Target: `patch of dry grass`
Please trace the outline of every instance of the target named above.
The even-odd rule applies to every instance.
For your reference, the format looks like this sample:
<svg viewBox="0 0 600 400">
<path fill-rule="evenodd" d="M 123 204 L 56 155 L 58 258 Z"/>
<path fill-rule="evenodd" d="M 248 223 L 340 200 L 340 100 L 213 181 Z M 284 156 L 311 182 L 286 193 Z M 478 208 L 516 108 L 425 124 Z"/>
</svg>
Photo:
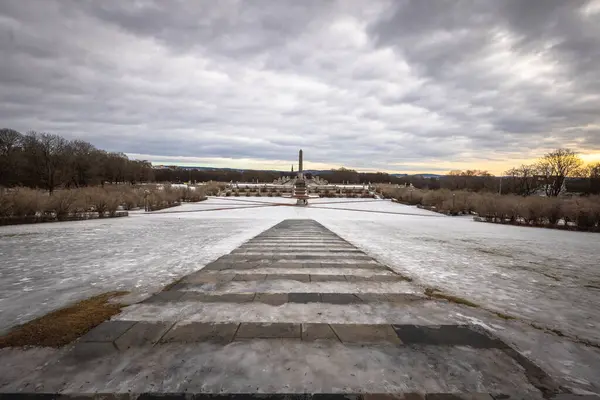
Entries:
<svg viewBox="0 0 600 400">
<path fill-rule="evenodd" d="M 453 303 L 465 305 L 470 307 L 479 308 L 480 306 L 466 299 L 456 296 L 446 294 L 441 292 L 437 289 L 433 288 L 426 288 L 424 293 L 428 296 L 434 298 L 444 299 Z"/>
<path fill-rule="evenodd" d="M 0 338 L 0 348 L 29 346 L 60 347 L 73 341 L 112 316 L 120 312 L 122 305 L 111 303 L 110 299 L 129 293 L 127 292 L 108 292 L 82 301 L 75 304 L 53 312 L 14 328 L 8 333 Z"/>
<path fill-rule="evenodd" d="M 163 291 L 168 291 L 172 289 L 178 284 L 184 280 L 186 276 L 184 276 L 180 278 L 173 281 L 165 286 L 162 290 Z"/>
<path fill-rule="evenodd" d="M 494 312 L 496 316 L 497 316 L 503 319 L 508 320 L 514 320 L 517 318 L 510 315 L 499 312 Z"/>
<path fill-rule="evenodd" d="M 412 278 L 405 275 L 401 274 L 397 272 L 394 272 L 395 274 L 403 280 L 405 281 L 412 282 L 413 280 Z"/>
</svg>

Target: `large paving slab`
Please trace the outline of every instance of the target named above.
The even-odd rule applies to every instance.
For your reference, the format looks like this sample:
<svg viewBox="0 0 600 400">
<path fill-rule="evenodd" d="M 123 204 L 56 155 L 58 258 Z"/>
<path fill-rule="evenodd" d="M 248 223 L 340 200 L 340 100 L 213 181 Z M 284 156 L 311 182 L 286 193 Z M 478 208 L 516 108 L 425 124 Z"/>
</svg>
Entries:
<svg viewBox="0 0 600 400">
<path fill-rule="evenodd" d="M 230 253 L 140 303 L 129 306 L 113 319 L 102 324 L 68 347 L 52 362 L 1 387 L 0 392 L 12 396 L 19 393 L 59 393 L 72 396 L 99 393 L 129 396 L 146 395 L 197 396 L 269 393 L 275 394 L 312 393 L 305 398 L 343 394 L 351 398 L 387 399 L 389 394 L 406 399 L 537 399 L 569 394 L 539 367 L 480 325 L 457 324 L 458 317 L 468 321 L 468 312 L 459 306 L 426 297 L 420 288 L 313 220 L 286 220 L 258 235 Z"/>
</svg>

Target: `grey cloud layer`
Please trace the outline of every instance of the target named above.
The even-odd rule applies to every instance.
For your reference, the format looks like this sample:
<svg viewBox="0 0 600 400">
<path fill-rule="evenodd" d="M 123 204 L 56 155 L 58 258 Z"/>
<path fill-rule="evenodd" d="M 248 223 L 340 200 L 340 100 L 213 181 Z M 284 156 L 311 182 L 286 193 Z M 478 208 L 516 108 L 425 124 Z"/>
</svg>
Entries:
<svg viewBox="0 0 600 400">
<path fill-rule="evenodd" d="M 298 147 L 304 147 L 314 162 L 392 170 L 418 162 L 437 169 L 437 163 L 488 159 L 527 158 L 554 146 L 567 145 L 583 150 L 600 152 L 600 6 L 598 2 L 573 0 L 339 1 L 115 1 L 47 0 L 43 2 L 8 0 L 0 3 L 0 115 L 2 125 L 21 130 L 43 130 L 86 139 L 102 148 L 140 154 L 274 160 L 292 159 Z"/>
</svg>

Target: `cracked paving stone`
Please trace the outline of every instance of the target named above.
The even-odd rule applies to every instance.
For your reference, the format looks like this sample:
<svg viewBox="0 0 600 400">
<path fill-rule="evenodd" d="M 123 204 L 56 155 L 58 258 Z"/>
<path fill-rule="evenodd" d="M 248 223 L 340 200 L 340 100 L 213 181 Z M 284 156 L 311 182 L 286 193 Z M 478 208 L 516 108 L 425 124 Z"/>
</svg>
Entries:
<svg viewBox="0 0 600 400">
<path fill-rule="evenodd" d="M 173 323 L 151 322 L 139 322 L 128 330 L 114 342 L 119 350 L 123 350 L 134 347 L 152 345 L 158 342 L 161 337 L 172 327 Z"/>
<path fill-rule="evenodd" d="M 380 325 L 370 324 L 331 324 L 331 327 L 343 343 L 377 343 L 384 342 L 398 344 L 402 344 L 402 342 L 394 330 L 391 325 L 384 324 Z"/>
<path fill-rule="evenodd" d="M 346 276 L 342 275 L 321 275 L 311 274 L 310 277 L 310 281 L 313 282 L 323 282 L 342 281 L 347 281 Z"/>
<path fill-rule="evenodd" d="M 82 342 L 113 342 L 136 324 L 136 321 L 105 321 L 85 334 L 79 341 Z"/>
<path fill-rule="evenodd" d="M 267 275 L 265 274 L 237 274 L 233 279 L 233 281 L 262 281 L 266 279 Z"/>
<path fill-rule="evenodd" d="M 432 393 L 426 395 L 425 399 L 428 400 L 495 400 L 490 394 L 482 393 Z"/>
<path fill-rule="evenodd" d="M 301 325 L 293 323 L 242 323 L 239 328 L 237 333 L 234 339 L 273 338 L 292 338 L 301 339 Z"/>
<path fill-rule="evenodd" d="M 194 292 L 189 291 L 179 300 L 184 301 L 193 301 L 209 303 L 216 303 L 220 302 L 227 303 L 245 303 L 252 302 L 255 297 L 255 293 L 239 293 L 213 294 Z"/>
<path fill-rule="evenodd" d="M 186 292 L 179 290 L 168 290 L 166 291 L 159 292 L 155 294 L 147 299 L 141 302 L 144 303 L 160 303 L 172 301 L 177 301 L 181 299 L 181 298 Z"/>
<path fill-rule="evenodd" d="M 284 293 L 257 293 L 255 299 L 254 297 L 254 302 L 257 302 L 271 305 L 276 306 L 282 305 L 288 302 L 288 294 Z"/>
<path fill-rule="evenodd" d="M 330 324 L 318 323 L 306 323 L 302 325 L 302 341 L 328 340 L 332 340 L 339 341 L 339 340 L 329 325 Z"/>
<path fill-rule="evenodd" d="M 389 301 L 385 294 L 381 293 L 356 293 L 356 296 L 361 300 L 366 303 L 382 303 L 387 302 Z"/>
<path fill-rule="evenodd" d="M 307 274 L 268 274 L 266 280 L 291 280 L 303 282 L 307 282 L 306 283 L 310 282 L 310 276 Z"/>
<path fill-rule="evenodd" d="M 362 303 L 362 300 L 353 294 L 341 293 L 321 293 L 321 301 L 324 303 L 337 304 L 342 305 L 349 304 Z"/>
<path fill-rule="evenodd" d="M 469 326 L 453 325 L 429 326 L 401 325 L 393 325 L 393 329 L 397 332 L 399 338 L 406 344 L 416 344 L 444 346 L 470 346 L 476 348 L 498 348 L 503 349 L 508 346 L 501 341 L 479 332 L 472 330 Z"/>
<path fill-rule="evenodd" d="M 173 342 L 188 343 L 207 341 L 222 343 L 231 343 L 240 323 L 214 323 L 192 322 L 193 323 L 177 324 L 162 337 L 159 343 L 171 343 Z"/>
<path fill-rule="evenodd" d="M 321 300 L 319 293 L 289 293 L 288 296 L 288 301 L 291 303 L 300 303 L 305 304 L 315 302 L 320 302 Z"/>
</svg>

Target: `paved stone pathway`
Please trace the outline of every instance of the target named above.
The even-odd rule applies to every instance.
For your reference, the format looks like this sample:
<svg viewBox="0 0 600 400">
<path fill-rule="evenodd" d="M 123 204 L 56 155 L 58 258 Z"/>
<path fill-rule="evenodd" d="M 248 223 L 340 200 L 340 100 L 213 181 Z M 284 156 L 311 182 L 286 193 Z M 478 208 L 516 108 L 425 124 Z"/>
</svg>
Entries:
<svg viewBox="0 0 600 400">
<path fill-rule="evenodd" d="M 2 388 L 1 392 L 90 393 L 150 394 L 213 393 L 388 393 L 403 394 L 405 399 L 452 399 L 561 398 L 561 390 L 545 372 L 500 340 L 478 327 L 454 324 L 448 316 L 448 304 L 427 298 L 419 288 L 313 220 L 286 220 L 257 236 L 237 249 L 142 302 L 125 308 L 122 313 L 92 330 L 52 362 L 33 374 Z"/>
</svg>

